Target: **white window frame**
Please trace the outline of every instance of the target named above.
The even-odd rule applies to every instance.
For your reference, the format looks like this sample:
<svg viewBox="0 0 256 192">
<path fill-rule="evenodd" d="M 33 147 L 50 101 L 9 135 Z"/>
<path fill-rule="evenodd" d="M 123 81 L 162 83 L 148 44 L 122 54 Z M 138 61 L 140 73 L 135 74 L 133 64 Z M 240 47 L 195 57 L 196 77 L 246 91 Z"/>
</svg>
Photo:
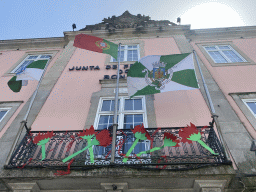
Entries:
<svg viewBox="0 0 256 192">
<path fill-rule="evenodd" d="M 132 99 L 142 99 L 142 110 L 135 110 L 137 111 L 131 110 L 124 110 L 125 99 L 130 99 L 128 96 L 120 96 L 119 98 L 120 100 L 118 114 L 118 129 L 123 129 L 124 121 L 124 115 L 137 114 L 143 114 L 143 124 L 146 129 L 148 126 L 147 118 L 146 105 L 145 96 L 133 97 Z M 99 120 L 101 115 L 114 115 L 114 110 L 110 112 L 111 111 L 101 111 L 102 105 L 104 100 L 113 100 L 116 98 L 112 97 L 101 97 L 98 105 L 96 117 L 94 122 L 94 126 L 95 130 L 98 130 L 98 126 Z M 144 141 L 145 145 L 145 150 L 149 150 L 150 148 L 150 141 L 146 140 Z M 103 158 L 102 155 L 98 155 L 97 158 Z M 147 154 L 143 154 L 142 157 L 145 156 L 150 156 Z"/>
<path fill-rule="evenodd" d="M 146 104 L 145 100 L 145 96 L 135 97 L 131 98 L 134 99 L 142 99 L 142 110 L 138 110 L 136 111 L 132 110 L 126 111 L 124 109 L 125 99 L 129 99 L 129 97 L 127 96 L 122 96 L 118 98 L 120 99 L 120 101 L 118 114 L 118 129 L 123 129 L 124 117 L 124 115 L 135 114 L 143 114 L 143 123 L 144 127 L 148 127 L 147 119 Z M 104 100 L 113 100 L 116 98 L 112 97 L 101 97 L 98 105 L 97 112 L 94 124 L 94 127 L 97 131 L 98 127 L 98 126 L 100 115 L 114 115 L 114 111 L 110 112 L 111 111 L 101 111 L 102 105 Z"/>
<path fill-rule="evenodd" d="M 123 62 L 132 62 L 134 61 L 130 61 L 126 60 L 128 59 L 128 50 L 133 50 L 137 50 L 138 58 L 137 62 L 140 58 L 140 48 L 139 44 L 128 44 L 130 45 L 121 45 L 121 47 L 124 46 L 124 47 L 125 48 L 120 50 L 122 51 L 124 50 L 124 61 L 120 61 Z M 130 48 L 128 49 L 128 46 L 135 46 L 135 45 L 138 47 L 136 48 Z M 118 62 L 118 60 L 116 61 L 114 61 L 114 59 L 112 56 L 110 62 L 114 62 Z"/>
<path fill-rule="evenodd" d="M 233 62 L 227 57 L 225 53 L 223 53 L 223 51 L 228 50 L 229 50 L 233 51 L 234 54 L 242 60 L 242 62 L 247 62 L 247 60 L 242 57 L 237 51 L 235 51 L 236 50 L 231 47 L 233 46 L 227 45 L 209 45 L 207 46 L 203 46 L 204 49 L 208 54 L 214 62 L 215 63 L 219 63 L 217 62 L 216 62 L 214 58 L 213 58 L 209 52 L 213 52 L 213 51 L 217 52 L 216 51 L 220 53 L 221 57 L 222 55 L 223 57 L 227 62 L 225 63 L 242 63 L 240 62 Z M 226 46 L 230 48 L 228 49 L 220 49 L 219 46 Z M 215 50 L 209 50 L 205 49 L 208 47 L 215 47 Z"/>
<path fill-rule="evenodd" d="M 47 59 L 48 61 L 52 58 L 52 54 L 47 54 L 47 53 L 45 54 L 33 54 L 26 56 L 26 58 L 21 62 L 20 63 L 18 66 L 13 69 L 10 73 L 16 73 L 19 68 L 24 64 L 22 63 L 26 63 L 25 62 L 30 60 L 30 61 L 45 60 Z M 49 58 L 41 58 L 41 56 L 45 56 L 48 55 L 51 57 Z M 33 56 L 36 57 L 34 56 L 38 57 L 34 59 L 28 59 L 31 57 Z M 28 64 L 24 66 L 30 65 Z"/>
<path fill-rule="evenodd" d="M 0 117 L 0 123 L 2 121 L 9 112 L 11 109 L 12 108 L 0 108 L 0 112 L 2 110 L 7 110 L 7 111 L 1 119 Z"/>
<path fill-rule="evenodd" d="M 242 99 L 242 100 L 247 107 L 255 118 L 256 118 L 256 115 L 252 110 L 247 103 L 248 102 L 255 102 L 256 104 L 256 99 Z"/>
</svg>

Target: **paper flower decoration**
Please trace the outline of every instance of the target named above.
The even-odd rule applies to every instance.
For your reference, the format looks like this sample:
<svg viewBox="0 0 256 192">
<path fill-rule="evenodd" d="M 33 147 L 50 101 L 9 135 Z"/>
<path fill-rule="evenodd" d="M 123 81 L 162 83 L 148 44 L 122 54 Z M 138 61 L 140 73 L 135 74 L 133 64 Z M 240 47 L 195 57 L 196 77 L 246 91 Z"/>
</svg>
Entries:
<svg viewBox="0 0 256 192">
<path fill-rule="evenodd" d="M 161 149 L 165 147 L 176 147 L 180 146 L 177 144 L 180 142 L 175 135 L 166 132 L 165 134 L 164 132 L 164 145 L 160 147 L 155 147 L 149 150 L 145 151 L 143 151 L 137 154 L 138 157 L 142 155 L 143 154 L 145 154 L 153 152 Z"/>
<path fill-rule="evenodd" d="M 200 141 L 201 137 L 201 133 L 198 130 L 194 124 L 190 123 L 190 127 L 188 124 L 187 127 L 183 128 L 179 131 L 179 136 L 182 137 L 181 143 L 182 142 L 186 143 L 184 142 L 192 143 L 192 141 L 196 141 L 200 144 L 206 149 L 212 153 L 212 154 L 217 155 L 219 154 L 217 153 L 216 153 L 208 146 L 201 140 Z"/>
<path fill-rule="evenodd" d="M 97 132 L 95 132 L 94 128 L 92 125 L 89 129 L 85 130 L 83 130 L 83 131 L 78 133 L 77 135 L 84 139 L 90 139 L 94 137 Z"/>
<path fill-rule="evenodd" d="M 33 143 L 38 145 L 42 147 L 42 159 L 40 160 L 44 160 L 45 158 L 45 144 L 49 141 L 51 137 L 53 137 L 54 134 L 53 131 L 52 132 L 48 132 L 44 134 L 39 132 L 39 134 L 34 138 Z"/>
<path fill-rule="evenodd" d="M 164 147 L 168 146 L 169 147 L 176 147 L 180 146 L 177 144 L 180 143 L 180 139 L 179 141 L 176 136 L 170 133 L 166 132 L 164 134 Z"/>
<path fill-rule="evenodd" d="M 139 141 L 140 140 L 146 140 L 146 139 L 150 140 L 151 138 L 149 134 L 144 127 L 143 125 L 144 124 L 135 126 L 133 130 L 131 130 L 134 134 L 136 139 L 128 151 L 125 156 L 127 157 L 123 159 L 124 164 L 126 161 L 127 163 L 128 158 L 127 158 L 131 153 L 132 151 L 135 147 Z"/>
<path fill-rule="evenodd" d="M 94 156 L 92 146 L 95 145 L 99 145 L 105 147 L 106 147 L 111 144 L 112 140 L 112 139 L 108 130 L 102 130 L 102 131 L 98 133 L 94 131 L 94 127 L 92 126 L 91 125 L 90 129 L 84 130 L 77 135 L 87 140 L 87 146 L 81 150 L 80 150 L 73 154 L 62 160 L 64 163 L 76 156 L 84 151 L 89 148 L 90 155 L 90 159 L 91 163 L 94 163 Z M 92 141 L 91 139 L 94 137 L 94 138 Z M 93 136 L 97 135 L 96 136 L 96 137 Z"/>
</svg>

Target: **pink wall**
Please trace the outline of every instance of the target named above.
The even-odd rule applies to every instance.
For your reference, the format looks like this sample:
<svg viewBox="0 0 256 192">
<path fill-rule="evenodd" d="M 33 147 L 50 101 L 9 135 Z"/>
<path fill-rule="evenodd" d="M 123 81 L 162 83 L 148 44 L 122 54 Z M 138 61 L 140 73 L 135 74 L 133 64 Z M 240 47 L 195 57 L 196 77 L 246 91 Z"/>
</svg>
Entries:
<svg viewBox="0 0 256 192">
<path fill-rule="evenodd" d="M 9 69 L 13 67 L 13 65 L 17 63 L 19 59 L 23 57 L 26 52 L 24 51 L 3 51 L 1 56 L 0 54 L 0 69 L 1 67 L 0 74 L 0 88 L 1 86 L 0 100 L 1 102 L 10 101 L 23 101 L 23 102 L 17 110 L 4 127 L 1 131 L 0 133 L 0 137 L 3 137 L 2 136 L 7 129 L 25 104 L 31 96 L 35 90 L 38 82 L 36 81 L 28 81 L 28 85 L 23 87 L 19 93 L 15 93 L 10 90 L 7 84 L 7 82 L 13 77 L 4 75 Z M 46 72 L 49 70 L 59 56 L 61 50 L 59 50 L 59 51 L 55 56 L 50 63 Z M 45 49 L 43 50 L 28 50 L 31 51 L 45 51 Z"/>
<path fill-rule="evenodd" d="M 155 95 L 155 101 L 154 101 L 157 124 L 158 127 L 181 127 L 186 125 L 191 122 L 198 126 L 208 125 L 211 120 L 211 115 L 203 97 L 199 90 L 192 90 L 190 91 L 176 91 L 163 93 Z M 181 53 L 174 39 L 172 38 L 156 38 L 152 39 L 144 40 L 145 44 L 145 55 L 160 55 L 179 54 Z"/>
<path fill-rule="evenodd" d="M 56 84 L 41 110 L 32 126 L 32 130 L 36 131 L 37 130 L 82 130 L 85 124 L 90 106 L 91 95 L 95 92 L 100 91 L 101 87 L 98 80 L 103 79 L 104 75 L 112 75 L 116 74 L 117 70 L 112 69 L 106 70 L 104 65 L 106 57 L 105 54 L 98 53 L 80 49 L 77 48 Z M 97 64 L 100 68 L 100 70 L 76 71 L 77 70 L 71 71 L 68 70 L 74 66 L 97 66 Z"/>
<path fill-rule="evenodd" d="M 252 136 L 256 139 L 256 134 L 255 130 L 248 121 L 240 109 L 236 104 L 232 97 L 228 95 L 229 93 L 240 92 L 256 92 L 256 85 L 255 81 L 256 67 L 255 65 L 235 66 L 212 67 L 206 58 L 197 46 L 195 41 L 192 45 L 207 68 L 208 69 L 220 88 L 223 92 L 230 104 L 233 108 L 238 116 L 245 125 Z M 256 39 L 237 39 L 232 41 L 239 49 L 251 59 L 256 63 Z"/>
<path fill-rule="evenodd" d="M 79 130 L 83 129 L 88 115 L 92 93 L 100 91 L 101 87 L 98 80 L 103 79 L 103 75 L 112 75 L 117 73 L 114 69 L 106 70 L 104 65 L 105 61 L 108 57 L 104 54 L 89 51 L 80 49 L 76 49 L 71 59 L 53 89 L 51 93 L 32 126 L 32 130 Z M 155 101 L 154 101 L 157 120 L 157 126 L 183 126 L 192 122 L 198 125 L 206 125 L 210 120 L 210 114 L 208 109 L 202 96 L 198 90 L 193 91 L 181 91 L 159 94 L 155 95 Z M 158 55 L 171 54 L 179 54 L 180 52 L 173 38 L 160 38 L 156 39 L 142 39 L 144 42 L 144 56 L 152 54 Z M 68 70 L 74 66 L 92 66 L 90 65 L 99 66 L 101 70 L 75 71 L 70 71 Z"/>
</svg>

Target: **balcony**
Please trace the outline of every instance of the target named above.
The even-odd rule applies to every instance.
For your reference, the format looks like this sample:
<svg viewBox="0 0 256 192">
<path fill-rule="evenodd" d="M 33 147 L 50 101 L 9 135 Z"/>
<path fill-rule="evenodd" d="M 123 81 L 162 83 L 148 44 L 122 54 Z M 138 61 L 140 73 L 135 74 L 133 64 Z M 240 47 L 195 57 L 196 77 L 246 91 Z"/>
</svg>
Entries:
<svg viewBox="0 0 256 192">
<path fill-rule="evenodd" d="M 213 166 L 227 164 L 231 164 L 231 161 L 228 161 L 223 150 L 223 148 L 212 126 L 208 126 L 204 127 L 195 127 L 201 134 L 201 140 L 217 154 L 214 155 L 197 141 L 193 141 L 190 143 L 185 142 L 180 142 L 176 147 L 164 146 L 164 133 L 170 133 L 180 139 L 179 131 L 183 128 L 146 128 L 146 129 L 150 136 L 150 140 L 140 140 L 132 151 L 128 159 L 126 154 L 136 139 L 133 132 L 129 129 L 118 130 L 117 133 L 115 157 L 115 163 L 110 163 L 111 153 L 111 145 L 106 147 L 96 146 L 92 146 L 90 151 L 89 149 L 82 151 L 88 144 L 87 140 L 78 135 L 80 131 L 55 131 L 44 147 L 33 142 L 36 136 L 46 132 L 41 132 L 31 131 L 30 134 L 26 134 L 21 142 L 14 152 L 9 163 L 5 168 L 44 168 L 65 169 L 70 162 L 71 158 L 67 161 L 63 162 L 64 159 L 75 153 L 81 152 L 72 158 L 71 169 L 89 169 L 110 166 L 124 166 L 136 168 L 149 169 L 187 170 L 207 166 Z M 45 152 L 45 157 L 42 161 L 43 149 Z M 151 149 L 158 149 L 152 152 L 147 151 Z M 124 163 L 124 158 L 128 160 Z"/>
</svg>

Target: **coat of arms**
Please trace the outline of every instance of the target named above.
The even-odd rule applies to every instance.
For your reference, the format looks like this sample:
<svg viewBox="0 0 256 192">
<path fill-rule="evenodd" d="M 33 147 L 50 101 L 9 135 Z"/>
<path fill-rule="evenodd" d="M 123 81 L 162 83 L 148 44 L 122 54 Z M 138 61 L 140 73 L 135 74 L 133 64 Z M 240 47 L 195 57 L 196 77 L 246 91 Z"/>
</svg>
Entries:
<svg viewBox="0 0 256 192">
<path fill-rule="evenodd" d="M 156 62 L 152 63 L 153 69 L 152 71 L 147 70 L 149 69 L 145 69 L 141 72 L 146 72 L 145 79 L 148 85 L 155 87 L 156 90 L 160 90 L 164 89 L 165 85 L 166 84 L 170 82 L 173 75 L 173 70 L 171 69 L 165 70 L 166 63 L 162 62 L 158 61 L 160 62 Z"/>
<path fill-rule="evenodd" d="M 101 40 L 96 42 L 96 46 L 97 46 L 102 49 L 105 50 L 110 48 L 110 45 L 105 42 Z"/>
</svg>

